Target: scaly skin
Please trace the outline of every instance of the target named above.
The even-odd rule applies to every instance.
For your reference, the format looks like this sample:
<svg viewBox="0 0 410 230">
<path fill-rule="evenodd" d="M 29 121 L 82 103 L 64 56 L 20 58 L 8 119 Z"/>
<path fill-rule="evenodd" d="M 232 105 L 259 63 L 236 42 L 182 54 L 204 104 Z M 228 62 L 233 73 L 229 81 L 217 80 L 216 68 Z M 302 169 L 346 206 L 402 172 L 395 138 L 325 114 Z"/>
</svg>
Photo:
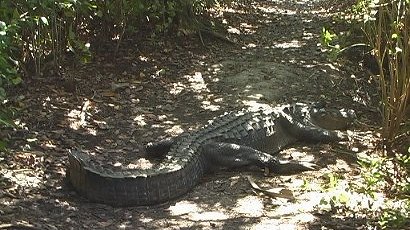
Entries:
<svg viewBox="0 0 410 230">
<path fill-rule="evenodd" d="M 318 142 L 338 141 L 344 138 L 341 132 L 327 130 L 314 125 L 310 120 L 312 108 L 304 104 L 296 104 L 275 107 L 265 110 L 232 112 L 214 119 L 212 123 L 195 132 L 185 133 L 174 139 L 170 139 L 156 143 L 147 145 L 147 152 L 157 157 L 163 156 L 162 162 L 149 169 L 131 170 L 115 172 L 94 165 L 87 154 L 80 151 L 69 151 L 68 179 L 77 191 L 92 201 L 108 204 L 114 206 L 134 206 L 158 204 L 171 200 L 188 192 L 195 186 L 210 167 L 214 168 L 218 166 L 231 167 L 254 165 L 265 167 L 277 172 L 283 172 L 297 168 L 297 164 L 281 164 L 272 154 L 278 152 L 286 146 L 299 140 Z"/>
</svg>

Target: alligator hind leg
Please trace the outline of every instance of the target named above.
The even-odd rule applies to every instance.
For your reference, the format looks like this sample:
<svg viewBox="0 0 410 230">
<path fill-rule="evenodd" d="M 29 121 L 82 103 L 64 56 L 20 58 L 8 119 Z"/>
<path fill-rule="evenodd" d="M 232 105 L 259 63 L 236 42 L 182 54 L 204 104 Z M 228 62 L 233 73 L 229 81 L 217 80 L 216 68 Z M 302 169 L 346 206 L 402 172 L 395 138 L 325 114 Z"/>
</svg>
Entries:
<svg viewBox="0 0 410 230">
<path fill-rule="evenodd" d="M 152 143 L 153 142 L 148 143 L 145 147 L 145 150 L 148 157 L 161 157 L 168 153 L 171 147 L 175 142 L 175 139 L 173 138 L 167 138 L 160 141 Z"/>
<path fill-rule="evenodd" d="M 219 142 L 214 142 L 206 144 L 203 148 L 203 152 L 211 165 L 215 165 L 220 166 L 231 168 L 237 167 L 254 165 L 263 168 L 267 168 L 274 173 L 285 174 L 295 173 L 303 171 L 311 170 L 314 168 L 307 166 L 303 165 L 299 163 L 289 162 L 281 162 L 275 157 L 269 154 L 252 148 L 247 146 L 229 143 Z"/>
</svg>

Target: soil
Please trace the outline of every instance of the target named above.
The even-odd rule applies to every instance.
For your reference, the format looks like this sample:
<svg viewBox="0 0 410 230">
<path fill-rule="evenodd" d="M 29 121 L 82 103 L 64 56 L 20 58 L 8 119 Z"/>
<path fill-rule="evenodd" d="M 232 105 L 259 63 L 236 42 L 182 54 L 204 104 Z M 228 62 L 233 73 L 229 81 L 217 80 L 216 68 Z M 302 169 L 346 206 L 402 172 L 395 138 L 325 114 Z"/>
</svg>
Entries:
<svg viewBox="0 0 410 230">
<path fill-rule="evenodd" d="M 88 64 L 69 63 L 60 74 L 27 79 L 11 99 L 20 110 L 19 130 L 5 130 L 2 136 L 10 140 L 10 152 L 0 154 L 0 228 L 19 229 L 357 229 L 364 228 L 374 221 L 359 215 L 349 215 L 341 211 L 324 211 L 319 208 L 321 199 L 327 195 L 319 185 L 328 179 L 329 173 L 342 174 L 345 180 L 355 180 L 358 174 L 356 156 L 358 152 L 371 151 L 372 146 L 364 134 L 378 121 L 370 99 L 373 95 L 367 74 L 357 61 L 349 61 L 350 57 L 332 63 L 320 43 L 321 28 L 335 26 L 333 21 L 338 11 L 349 5 L 344 1 L 317 0 L 313 1 L 262 1 L 238 3 L 212 13 L 227 29 L 227 37 L 231 42 L 206 33 L 175 36 L 140 36 L 124 39 L 116 52 L 116 43 L 97 47 L 92 62 Z M 352 138 L 346 142 L 316 145 L 299 143 L 290 147 L 279 154 L 280 158 L 307 161 L 319 165 L 319 169 L 294 175 L 265 176 L 260 169 L 222 170 L 206 175 L 198 186 L 182 197 L 157 206 L 117 208 L 88 202 L 64 183 L 68 149 L 79 148 L 90 153 L 96 162 L 119 170 L 146 163 L 143 147 L 146 143 L 201 127 L 211 118 L 232 110 L 258 105 L 320 101 L 331 107 L 355 109 L 359 122 L 351 128 Z M 280 191 L 289 199 L 270 196 L 251 187 L 248 177 L 265 189 Z"/>
</svg>

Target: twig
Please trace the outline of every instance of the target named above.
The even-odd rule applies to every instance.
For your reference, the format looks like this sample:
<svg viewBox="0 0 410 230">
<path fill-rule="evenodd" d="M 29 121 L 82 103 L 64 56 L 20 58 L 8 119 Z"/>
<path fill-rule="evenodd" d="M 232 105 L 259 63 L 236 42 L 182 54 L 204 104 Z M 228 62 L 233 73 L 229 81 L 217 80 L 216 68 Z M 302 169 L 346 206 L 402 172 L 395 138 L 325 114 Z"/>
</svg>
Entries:
<svg viewBox="0 0 410 230">
<path fill-rule="evenodd" d="M 292 200 L 296 199 L 292 196 L 282 194 L 274 192 L 260 188 L 253 180 L 250 176 L 247 176 L 247 180 L 248 180 L 250 184 L 253 189 L 259 192 L 261 192 L 266 195 L 270 197 L 277 198 L 275 197 L 283 198 L 291 200 Z"/>
<path fill-rule="evenodd" d="M 34 227 L 33 225 L 27 224 L 0 224 L 0 229 L 23 229 L 36 230 L 40 230 L 41 228 Z"/>
</svg>

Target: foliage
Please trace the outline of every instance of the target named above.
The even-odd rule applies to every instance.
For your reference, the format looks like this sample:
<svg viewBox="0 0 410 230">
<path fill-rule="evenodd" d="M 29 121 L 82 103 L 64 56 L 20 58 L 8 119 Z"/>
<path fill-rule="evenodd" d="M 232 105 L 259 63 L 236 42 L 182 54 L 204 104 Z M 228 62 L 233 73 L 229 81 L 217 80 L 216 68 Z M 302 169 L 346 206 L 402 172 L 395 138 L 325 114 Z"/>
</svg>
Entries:
<svg viewBox="0 0 410 230">
<path fill-rule="evenodd" d="M 371 48 L 379 69 L 377 78 L 380 86 L 380 93 L 381 97 L 380 101 L 383 120 L 382 123 L 382 134 L 384 145 L 389 153 L 393 144 L 402 137 L 410 132 L 410 95 L 410 43 L 408 42 L 410 37 L 410 4 L 408 0 L 360 0 L 353 7 L 352 12 L 361 18 L 362 30 L 367 38 L 366 44 L 358 43 L 341 47 L 344 43 L 342 40 L 343 36 L 338 35 L 327 28 L 323 28 L 321 36 L 321 42 L 323 47 L 327 48 L 330 60 L 335 60 L 339 54 L 355 46 L 368 46 Z"/>
<path fill-rule="evenodd" d="M 333 33 L 324 27 L 322 28 L 321 41 L 321 45 L 330 49 L 329 52 L 329 57 L 331 60 L 335 60 L 340 53 L 340 46 L 337 41 L 338 36 L 334 33 Z"/>
<path fill-rule="evenodd" d="M 379 221 L 379 225 L 384 229 L 405 227 L 409 222 L 410 201 L 409 197 L 410 191 L 410 181 L 409 177 L 410 173 L 410 148 L 407 154 L 402 154 L 396 157 L 398 158 L 375 157 L 367 159 L 361 159 L 360 163 L 361 167 L 361 175 L 364 181 L 360 186 L 359 190 L 374 197 L 377 192 L 384 190 L 391 196 L 394 195 L 395 198 L 389 201 L 388 205 L 386 205 L 380 210 Z"/>
<path fill-rule="evenodd" d="M 200 14 L 209 7 L 221 2 L 216 0 L 177 0 L 173 1 L 163 0 L 73 0 L 45 0 L 41 1 L 33 0 L 2 0 L 0 4 L 0 107 L 6 99 L 6 89 L 10 86 L 18 84 L 26 77 L 33 77 L 41 75 L 45 72 L 56 72 L 63 66 L 66 52 L 72 53 L 76 60 L 85 63 L 91 61 L 91 53 L 90 49 L 95 43 L 112 40 L 117 41 L 117 50 L 124 36 L 135 33 L 144 28 L 148 28 L 147 33 L 168 32 L 181 26 L 188 25 L 194 20 L 196 14 Z M 0 114 L 0 128 L 6 124 L 10 124 L 5 117 Z"/>
<path fill-rule="evenodd" d="M 410 99 L 410 45 L 409 41 L 410 37 L 410 4 L 408 0 L 396 0 L 392 1 L 388 0 L 372 1 L 367 0 L 362 4 L 367 4 L 364 16 L 364 29 L 375 56 L 379 70 L 379 81 L 381 93 L 381 100 L 383 120 L 383 130 L 382 134 L 385 145 L 389 148 L 400 134 L 410 131 L 403 128 L 407 127 L 402 123 L 405 121 Z"/>
<path fill-rule="evenodd" d="M 410 217 L 408 214 L 410 211 L 410 201 L 407 201 L 402 207 L 394 209 L 394 208 L 385 209 L 379 221 L 379 225 L 380 225 L 382 229 L 401 229 L 406 226 L 410 225 Z"/>
<path fill-rule="evenodd" d="M 410 149 L 405 152 L 398 151 L 394 156 L 391 148 L 394 143 L 398 144 L 401 137 L 405 137 L 409 132 L 409 113 L 410 91 L 410 73 L 409 69 L 410 61 L 410 2 L 406 0 L 360 0 L 354 8 L 355 13 L 362 16 L 363 25 L 362 27 L 377 63 L 378 71 L 377 77 L 380 88 L 380 101 L 383 120 L 382 125 L 382 133 L 384 149 L 391 157 L 376 157 L 360 161 L 363 182 L 361 190 L 372 196 L 383 190 L 390 196 L 394 197 L 390 203 L 394 204 L 382 208 L 379 217 L 379 225 L 384 229 L 399 228 L 408 225 L 410 205 L 409 195 L 410 191 Z"/>
<path fill-rule="evenodd" d="M 64 53 L 68 50 L 83 62 L 90 61 L 91 54 L 89 49 L 95 39 L 100 40 L 118 40 L 118 46 L 125 35 L 134 33 L 143 28 L 153 28 L 152 32 L 166 32 L 184 25 L 190 24 L 194 19 L 196 14 L 200 14 L 213 5 L 221 3 L 220 1 L 212 0 L 178 0 L 174 1 L 160 0 L 137 0 L 133 1 L 127 0 L 110 0 L 106 1 L 98 0 L 64 0 L 60 1 L 50 0 L 39 1 L 29 0 L 6 0 L 0 2 L 0 30 L 2 42 L 1 57 L 9 62 L 12 58 L 14 63 L 4 66 L 5 60 L 0 60 L 2 71 L 5 67 L 11 75 L 15 75 L 19 70 L 23 70 L 27 75 L 39 75 L 46 68 L 50 66 L 57 68 L 61 66 Z"/>
</svg>

